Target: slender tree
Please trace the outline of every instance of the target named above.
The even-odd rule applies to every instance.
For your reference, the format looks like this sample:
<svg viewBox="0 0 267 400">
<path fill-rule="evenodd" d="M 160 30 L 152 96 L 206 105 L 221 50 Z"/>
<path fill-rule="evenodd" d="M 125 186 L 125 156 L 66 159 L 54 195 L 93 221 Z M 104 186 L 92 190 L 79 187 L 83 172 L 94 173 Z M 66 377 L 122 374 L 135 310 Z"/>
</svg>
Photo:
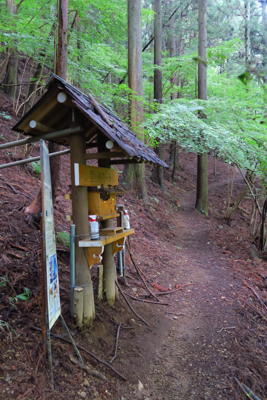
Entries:
<svg viewBox="0 0 267 400">
<path fill-rule="evenodd" d="M 128 0 L 128 81 L 129 87 L 132 91 L 130 98 L 130 122 L 132 130 L 140 140 L 144 141 L 144 133 L 140 126 L 143 119 L 143 105 L 142 101 L 143 93 L 143 83 L 142 60 L 142 39 L 141 32 L 142 34 L 141 23 L 141 0 Z M 134 175 L 134 187 L 141 192 L 142 196 L 147 203 L 148 200 L 144 176 L 145 168 L 143 164 L 139 165 L 135 165 L 133 169 L 129 166 L 126 170 L 129 179 L 129 175 Z"/>
<path fill-rule="evenodd" d="M 250 29 L 251 11 L 251 7 L 250 0 L 246 0 L 245 5 L 245 61 L 247 66 L 249 66 L 251 59 L 251 48 L 250 33 Z"/>
<path fill-rule="evenodd" d="M 154 72 L 154 100 L 161 105 L 162 101 L 162 72 L 160 68 L 156 68 L 156 66 L 161 67 L 162 63 L 162 0 L 154 0 L 154 10 L 155 14 L 154 19 L 154 63 L 155 67 Z M 157 165 L 156 170 L 156 179 L 160 186 L 161 186 L 162 190 L 166 191 L 164 184 L 164 172 L 163 167 Z M 164 148 L 163 143 L 160 143 L 160 138 L 158 138 L 159 143 L 155 150 L 159 157 L 163 160 L 163 152 Z"/>
<path fill-rule="evenodd" d="M 13 47 L 8 49 L 9 56 L 6 71 L 5 79 L 4 80 L 4 84 L 6 85 L 4 88 L 5 93 L 7 93 L 12 100 L 16 99 L 17 90 L 18 78 L 18 57 L 16 53 L 16 49 L 14 45 L 13 46 Z M 17 13 L 16 5 L 15 4 L 15 0 L 6 0 L 6 6 L 7 14 L 10 18 L 11 21 L 12 19 L 12 23 L 14 26 L 15 17 Z"/>
<path fill-rule="evenodd" d="M 200 99 L 207 100 L 207 63 L 206 65 L 207 57 L 207 0 L 199 0 L 199 5 L 198 24 L 199 28 L 198 49 L 198 98 Z M 200 212 L 202 212 L 208 215 L 208 162 L 207 153 L 203 153 L 198 155 L 197 172 L 197 182 L 196 205 L 196 209 Z M 206 118 L 206 116 L 200 114 L 200 118 Z"/>
<path fill-rule="evenodd" d="M 68 27 L 68 0 L 59 0 L 58 11 L 58 39 L 56 64 L 56 74 L 62 78 L 66 80 L 67 78 L 67 49 Z M 52 194 L 54 200 L 57 193 L 60 175 L 60 157 L 54 157 L 50 159 L 51 176 L 52 190 Z M 59 144 L 50 141 L 49 144 L 49 149 L 48 147 L 50 153 L 60 151 L 61 147 Z"/>
</svg>

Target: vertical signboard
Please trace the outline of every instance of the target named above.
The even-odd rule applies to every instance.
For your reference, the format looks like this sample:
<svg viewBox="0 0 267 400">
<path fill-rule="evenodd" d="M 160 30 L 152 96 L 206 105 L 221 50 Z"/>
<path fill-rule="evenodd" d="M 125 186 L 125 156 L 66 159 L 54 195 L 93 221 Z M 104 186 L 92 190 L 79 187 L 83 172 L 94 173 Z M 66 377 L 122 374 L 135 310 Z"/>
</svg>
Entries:
<svg viewBox="0 0 267 400">
<path fill-rule="evenodd" d="M 40 140 L 41 177 L 42 187 L 42 209 L 43 233 L 44 247 L 46 270 L 47 303 L 48 328 L 51 329 L 54 324 L 61 313 L 58 272 L 56 249 L 56 242 L 54 226 L 53 204 L 52 199 L 51 176 L 50 172 L 49 155 L 48 150 L 43 140 Z"/>
</svg>

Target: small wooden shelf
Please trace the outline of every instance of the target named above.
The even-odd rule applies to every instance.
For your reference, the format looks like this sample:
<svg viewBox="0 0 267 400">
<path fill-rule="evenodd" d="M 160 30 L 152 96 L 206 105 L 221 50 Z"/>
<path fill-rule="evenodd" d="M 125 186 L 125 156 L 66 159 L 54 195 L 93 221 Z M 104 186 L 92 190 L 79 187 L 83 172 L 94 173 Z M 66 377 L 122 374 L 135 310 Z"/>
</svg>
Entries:
<svg viewBox="0 0 267 400">
<path fill-rule="evenodd" d="M 122 227 L 116 227 L 114 228 L 111 227 L 102 229 L 99 230 L 100 236 L 113 236 L 120 233 L 124 232 L 124 228 Z"/>
<path fill-rule="evenodd" d="M 101 262 L 102 258 L 102 254 L 104 250 L 104 245 L 112 244 L 112 249 L 113 255 L 120 251 L 122 251 L 124 247 L 125 238 L 130 235 L 134 233 L 134 229 L 124 230 L 124 228 L 117 227 L 119 228 L 109 228 L 103 229 L 101 233 L 104 231 L 108 235 L 100 236 L 99 240 L 91 240 L 91 237 L 85 238 L 79 241 L 79 247 L 87 248 L 88 256 L 88 264 L 90 269 L 94 264 Z"/>
<path fill-rule="evenodd" d="M 100 221 L 110 219 L 119 217 L 120 214 L 116 213 L 117 214 L 112 214 L 101 216 L 99 218 Z"/>
<path fill-rule="evenodd" d="M 130 229 L 128 230 L 124 230 L 123 232 L 110 236 L 106 235 L 104 236 L 100 236 L 100 240 L 91 240 L 91 236 L 83 239 L 79 241 L 79 247 L 101 247 L 111 243 L 128 236 L 134 233 L 134 229 Z"/>
</svg>

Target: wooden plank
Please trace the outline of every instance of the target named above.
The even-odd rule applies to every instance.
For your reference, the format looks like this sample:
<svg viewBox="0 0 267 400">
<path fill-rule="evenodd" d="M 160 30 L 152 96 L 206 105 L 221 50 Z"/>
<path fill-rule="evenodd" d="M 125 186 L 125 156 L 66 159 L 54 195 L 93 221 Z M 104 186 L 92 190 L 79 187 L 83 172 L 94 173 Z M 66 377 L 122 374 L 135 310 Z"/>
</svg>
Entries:
<svg viewBox="0 0 267 400">
<path fill-rule="evenodd" d="M 85 159 L 93 160 L 94 159 L 108 159 L 120 157 L 125 157 L 125 154 L 122 152 L 102 152 L 100 153 L 85 153 L 84 156 Z"/>
<path fill-rule="evenodd" d="M 130 229 L 128 230 L 124 230 L 124 232 L 117 234 L 113 236 L 101 236 L 99 240 L 96 240 L 92 241 L 90 236 L 84 239 L 79 241 L 79 247 L 101 247 L 119 240 L 134 233 L 134 229 Z"/>
<path fill-rule="evenodd" d="M 120 215 L 116 213 L 116 214 L 105 215 L 101 217 L 99 217 L 99 220 L 104 221 L 110 219 L 115 218 L 119 216 Z"/>
<path fill-rule="evenodd" d="M 100 236 L 111 236 L 116 234 L 121 233 L 125 230 L 124 229 L 123 227 L 112 227 L 108 228 L 100 229 L 99 234 L 100 232 Z"/>
<path fill-rule="evenodd" d="M 122 164 L 124 165 L 129 164 L 141 164 L 145 161 L 139 161 L 135 159 L 123 159 L 119 160 L 112 160 L 109 162 L 113 165 L 117 165 Z"/>
<path fill-rule="evenodd" d="M 118 186 L 118 171 L 114 170 L 114 169 L 95 167 L 74 163 L 75 186 L 84 186 L 86 187 L 102 185 L 102 183 L 104 187 L 108 187 L 110 185 L 114 186 Z"/>
</svg>

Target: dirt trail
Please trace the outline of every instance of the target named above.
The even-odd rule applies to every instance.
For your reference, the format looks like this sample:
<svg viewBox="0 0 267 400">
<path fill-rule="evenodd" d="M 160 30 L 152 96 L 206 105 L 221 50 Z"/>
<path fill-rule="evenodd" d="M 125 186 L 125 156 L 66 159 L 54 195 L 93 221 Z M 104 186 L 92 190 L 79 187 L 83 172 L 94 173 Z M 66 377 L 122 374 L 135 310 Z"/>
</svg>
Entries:
<svg viewBox="0 0 267 400">
<path fill-rule="evenodd" d="M 234 399 L 234 394 L 231 389 L 233 381 L 233 362 L 232 345 L 234 338 L 234 331 L 240 324 L 234 307 L 239 284 L 231 274 L 221 247 L 216 246 L 216 238 L 210 234 L 210 220 L 194 210 L 195 190 L 186 193 L 181 201 L 180 225 L 178 245 L 180 249 L 174 268 L 176 278 L 180 282 L 193 284 L 169 296 L 168 301 L 171 305 L 165 310 L 161 310 L 161 321 L 155 329 L 161 331 L 161 335 L 154 342 L 155 356 L 148 369 L 144 368 L 145 372 L 140 379 L 144 386 L 142 391 L 134 390 L 134 397 L 124 398 L 163 399 L 199 399 L 211 400 L 218 399 Z M 143 356 L 149 359 L 150 354 L 149 347 Z M 216 184 L 210 187 L 210 191 L 216 189 Z M 218 225 L 218 230 L 226 228 Z M 175 278 L 166 276 L 166 280 Z"/>
</svg>

